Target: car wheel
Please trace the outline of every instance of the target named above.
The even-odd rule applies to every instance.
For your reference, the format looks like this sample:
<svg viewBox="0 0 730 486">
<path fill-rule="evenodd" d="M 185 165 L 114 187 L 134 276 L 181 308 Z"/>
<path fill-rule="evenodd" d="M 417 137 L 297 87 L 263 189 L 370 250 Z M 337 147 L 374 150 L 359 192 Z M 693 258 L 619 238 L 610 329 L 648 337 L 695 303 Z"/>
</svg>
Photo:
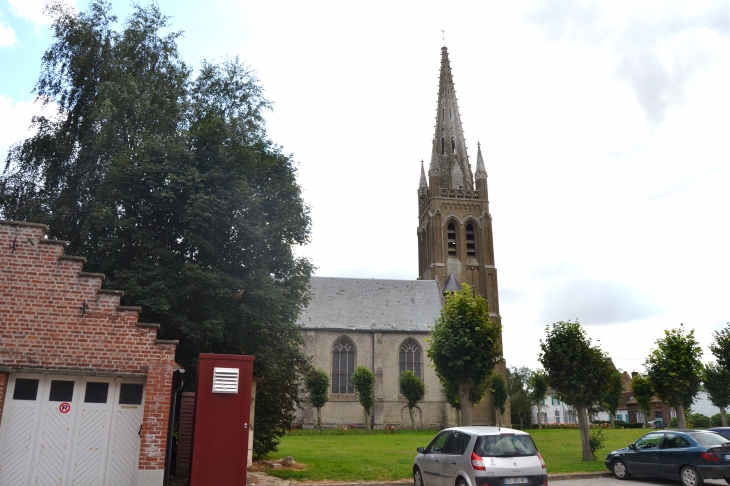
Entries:
<svg viewBox="0 0 730 486">
<path fill-rule="evenodd" d="M 686 466 L 681 469 L 680 474 L 680 480 L 684 486 L 703 486 L 703 480 L 697 471 L 697 470 L 690 466 Z"/>
<path fill-rule="evenodd" d="M 618 459 L 613 462 L 612 467 L 612 471 L 614 475 L 617 479 L 622 480 L 630 478 L 631 476 L 628 471 L 625 464 L 622 460 Z"/>
<path fill-rule="evenodd" d="M 414 482 L 414 486 L 425 486 L 423 482 L 420 470 L 418 467 L 415 467 L 413 472 Z"/>
<path fill-rule="evenodd" d="M 460 478 L 457 484 L 457 486 L 468 486 L 466 481 L 462 478 Z"/>
</svg>

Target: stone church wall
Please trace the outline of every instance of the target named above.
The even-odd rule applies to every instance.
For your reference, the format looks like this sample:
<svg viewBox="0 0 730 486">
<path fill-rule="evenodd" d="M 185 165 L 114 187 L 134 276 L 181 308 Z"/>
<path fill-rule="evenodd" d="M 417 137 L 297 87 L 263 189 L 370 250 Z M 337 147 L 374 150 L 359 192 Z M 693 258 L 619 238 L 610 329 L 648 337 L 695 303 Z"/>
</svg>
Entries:
<svg viewBox="0 0 730 486">
<path fill-rule="evenodd" d="M 306 329 L 303 333 L 305 338 L 305 354 L 312 357 L 314 365 L 323 369 L 332 376 L 333 345 L 342 336 L 350 337 L 356 348 L 355 366 L 364 366 L 373 371 L 376 377 L 375 390 L 375 405 L 372 419 L 376 428 L 381 428 L 387 425 L 397 425 L 401 427 L 410 427 L 410 418 L 405 398 L 400 395 L 398 382 L 399 374 L 399 347 L 409 338 L 416 340 L 421 348 L 421 373 L 426 385 L 426 395 L 415 411 L 416 425 L 422 428 L 439 428 L 456 424 L 456 413 L 441 398 L 439 381 L 426 354 L 428 332 L 390 332 L 376 331 Z M 360 428 L 365 426 L 363 410 L 354 394 L 333 394 L 330 387 L 330 400 L 322 409 L 322 422 L 324 427 L 348 426 L 355 423 Z M 304 428 L 316 427 L 316 411 L 306 401 L 298 412 L 297 420 Z"/>
</svg>

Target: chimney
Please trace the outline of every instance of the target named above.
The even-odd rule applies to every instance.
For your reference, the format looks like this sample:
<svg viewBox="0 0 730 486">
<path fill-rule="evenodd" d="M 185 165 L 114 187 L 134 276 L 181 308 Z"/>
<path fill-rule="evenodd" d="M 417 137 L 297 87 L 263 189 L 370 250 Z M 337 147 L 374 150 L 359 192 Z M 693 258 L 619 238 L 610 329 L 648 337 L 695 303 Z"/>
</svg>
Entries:
<svg viewBox="0 0 730 486">
<path fill-rule="evenodd" d="M 634 371 L 631 373 L 632 379 L 636 377 L 637 375 L 638 377 L 638 372 Z"/>
</svg>

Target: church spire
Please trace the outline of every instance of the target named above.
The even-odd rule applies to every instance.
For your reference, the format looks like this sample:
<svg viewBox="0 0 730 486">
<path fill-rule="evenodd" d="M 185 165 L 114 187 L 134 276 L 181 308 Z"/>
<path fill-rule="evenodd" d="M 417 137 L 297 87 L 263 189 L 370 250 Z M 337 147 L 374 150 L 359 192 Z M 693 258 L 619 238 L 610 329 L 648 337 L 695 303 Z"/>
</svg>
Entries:
<svg viewBox="0 0 730 486">
<path fill-rule="evenodd" d="M 476 179 L 486 179 L 487 175 L 485 167 L 479 142 L 478 141 L 477 166 L 475 176 Z"/>
<path fill-rule="evenodd" d="M 425 172 L 423 159 L 422 158 L 421 163 L 420 179 L 418 193 L 421 194 L 427 195 L 428 193 L 428 186 Z"/>
<path fill-rule="evenodd" d="M 478 142 L 477 162 L 477 166 L 475 176 L 475 180 L 476 190 L 480 192 L 480 197 L 485 200 L 488 200 L 487 175 L 481 149 L 480 143 Z"/>
<path fill-rule="evenodd" d="M 457 189 L 473 189 L 473 181 L 471 168 L 468 160 L 465 142 L 448 54 L 447 47 L 442 47 L 439 88 L 434 144 L 435 167 L 440 171 L 442 187 Z"/>
</svg>

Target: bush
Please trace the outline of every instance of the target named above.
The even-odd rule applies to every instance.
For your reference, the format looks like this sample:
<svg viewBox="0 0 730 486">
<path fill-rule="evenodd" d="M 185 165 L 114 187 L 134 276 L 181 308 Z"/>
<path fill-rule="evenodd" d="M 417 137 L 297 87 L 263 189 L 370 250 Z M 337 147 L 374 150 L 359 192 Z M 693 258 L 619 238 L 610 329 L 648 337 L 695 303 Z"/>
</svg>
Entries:
<svg viewBox="0 0 730 486">
<path fill-rule="evenodd" d="M 712 427 L 722 426 L 722 420 L 721 415 L 722 414 L 718 413 L 710 417 Z"/>
<path fill-rule="evenodd" d="M 695 413 L 688 416 L 688 422 L 691 422 L 691 427 L 696 428 L 706 428 L 710 427 L 710 418 L 705 415 L 699 413 Z M 689 423 L 687 427 L 690 427 Z"/>
<path fill-rule="evenodd" d="M 590 436 L 590 443 L 591 451 L 593 455 L 593 459 L 595 460 L 597 459 L 596 452 L 603 448 L 605 442 L 605 438 L 601 429 L 602 428 L 596 428 L 591 431 Z"/>
<path fill-rule="evenodd" d="M 623 422 L 625 423 L 617 424 L 619 423 L 616 424 L 617 428 L 632 429 L 644 428 L 643 427 L 644 423 L 629 423 Z"/>
<path fill-rule="evenodd" d="M 675 428 L 675 430 L 678 426 L 678 421 L 676 417 L 672 417 L 668 425 L 669 428 Z"/>
</svg>

